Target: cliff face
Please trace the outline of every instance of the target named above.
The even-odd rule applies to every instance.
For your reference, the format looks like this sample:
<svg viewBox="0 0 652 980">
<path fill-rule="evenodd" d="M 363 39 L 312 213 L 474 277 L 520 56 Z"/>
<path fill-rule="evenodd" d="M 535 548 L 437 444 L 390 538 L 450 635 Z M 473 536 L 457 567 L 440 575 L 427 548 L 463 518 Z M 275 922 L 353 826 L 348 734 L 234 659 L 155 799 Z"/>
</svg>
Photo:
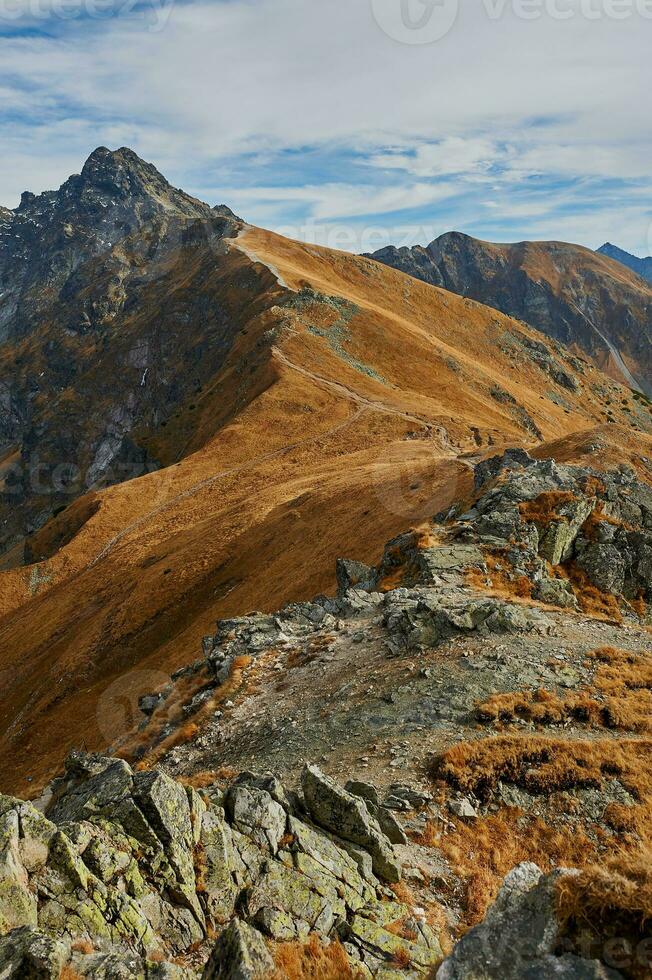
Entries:
<svg viewBox="0 0 652 980">
<path fill-rule="evenodd" d="M 578 246 L 553 242 L 527 242 L 514 245 L 499 245 L 480 241 L 458 233 L 442 235 L 426 247 L 386 248 L 374 253 L 373 258 L 431 284 L 477 300 L 524 321 L 549 336 L 590 356 L 609 374 L 652 396 L 652 290 L 640 278 L 609 258 Z"/>
<path fill-rule="evenodd" d="M 164 427 L 208 382 L 221 367 L 238 331 L 238 270 L 224 270 L 222 240 L 237 233 L 242 224 L 224 208 L 216 210 L 171 187 L 155 168 L 125 149 L 113 152 L 100 148 L 93 153 L 78 176 L 71 177 L 59 190 L 35 196 L 25 193 L 17 211 L 0 217 L 0 457 L 3 461 L 0 550 L 16 549 L 16 560 L 32 557 L 23 539 L 87 490 L 133 478 L 169 462 L 180 451 L 176 445 L 154 455 L 143 442 L 143 436 Z M 223 295 L 227 287 L 233 302 Z"/>
</svg>

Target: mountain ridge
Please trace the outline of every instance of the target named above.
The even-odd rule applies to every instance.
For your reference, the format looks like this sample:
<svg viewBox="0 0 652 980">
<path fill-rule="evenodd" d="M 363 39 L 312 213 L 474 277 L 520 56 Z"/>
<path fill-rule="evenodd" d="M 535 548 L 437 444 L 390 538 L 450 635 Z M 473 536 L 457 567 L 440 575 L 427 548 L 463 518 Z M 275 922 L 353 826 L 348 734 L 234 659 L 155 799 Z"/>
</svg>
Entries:
<svg viewBox="0 0 652 980">
<path fill-rule="evenodd" d="M 601 254 L 621 263 L 643 278 L 647 283 L 652 283 L 652 256 L 644 257 L 638 257 L 608 242 L 596 250 Z"/>
<path fill-rule="evenodd" d="M 461 233 L 453 232 L 441 236 L 425 247 L 395 249 L 392 245 L 369 256 L 429 283 L 492 306 L 589 355 L 609 373 L 648 395 L 652 395 L 652 289 L 619 263 L 583 247 L 561 242 L 524 242 L 513 244 L 485 243 Z"/>
<path fill-rule="evenodd" d="M 68 336 L 64 312 L 21 345 L 0 347 L 8 383 L 40 377 L 47 343 L 65 343 L 61 372 L 78 359 L 55 400 L 32 398 L 33 423 L 19 446 L 10 442 L 0 503 L 6 545 L 0 581 L 0 639 L 6 755 L 0 762 L 4 779 L 41 778 L 82 735 L 89 746 L 102 746 L 97 707 L 124 675 L 176 670 L 215 618 L 258 606 L 269 609 L 331 587 L 335 557 L 354 546 L 361 561 L 373 559 L 385 540 L 425 513 L 440 509 L 469 477 L 465 456 L 585 432 L 581 453 L 597 441 L 611 460 L 615 435 L 636 466 L 652 420 L 647 406 L 568 350 L 489 308 L 424 284 L 370 260 L 303 244 L 213 215 L 181 240 L 173 233 L 143 259 L 127 300 L 102 327 L 100 344 L 93 330 Z M 72 463 L 85 476 L 100 459 L 106 469 L 91 488 L 80 477 L 67 488 L 47 483 L 61 478 L 60 462 Z M 36 773 L 33 739 L 49 735 Z M 27 478 L 34 458 L 42 469 L 36 487 Z M 86 299 L 85 290 L 64 309 L 74 312 Z M 74 701 L 77 725 L 70 728 L 70 705 Z"/>
</svg>

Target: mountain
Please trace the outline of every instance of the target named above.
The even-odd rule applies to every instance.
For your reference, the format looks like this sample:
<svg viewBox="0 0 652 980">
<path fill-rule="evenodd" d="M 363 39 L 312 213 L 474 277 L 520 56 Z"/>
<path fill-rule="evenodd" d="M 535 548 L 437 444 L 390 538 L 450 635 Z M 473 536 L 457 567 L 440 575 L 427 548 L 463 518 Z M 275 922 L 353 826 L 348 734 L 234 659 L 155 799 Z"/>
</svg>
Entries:
<svg viewBox="0 0 652 980">
<path fill-rule="evenodd" d="M 558 242 L 526 242 L 510 245 L 487 243 L 459 233 L 451 233 L 441 236 L 426 247 L 380 249 L 372 258 L 424 281 L 479 301 L 526 322 L 540 331 L 589 356 L 610 375 L 651 397 L 652 393 L 652 288 L 612 259 L 582 247 Z"/>
<path fill-rule="evenodd" d="M 291 241 L 187 196 L 130 151 L 99 149 L 76 178 L 2 216 L 0 393 L 0 974 L 8 977 L 221 980 L 235 976 L 266 978 L 426 977 L 445 956 L 438 980 L 486 974 L 476 957 L 491 950 L 491 976 L 613 977 L 602 958 L 615 929 L 630 948 L 645 949 L 649 902 L 652 543 L 652 404 L 574 350 L 495 309 L 367 258 Z"/>
<path fill-rule="evenodd" d="M 630 269 L 648 282 L 652 284 L 652 257 L 641 258 L 625 251 L 609 243 L 607 243 L 596 251 L 620 263 Z"/>
<path fill-rule="evenodd" d="M 40 781 L 75 743 L 101 749 L 106 728 L 97 710 L 127 678 L 134 691 L 182 665 L 215 620 L 257 607 L 269 610 L 333 587 L 334 559 L 352 549 L 361 560 L 374 559 L 385 541 L 412 521 L 441 509 L 469 479 L 466 456 L 582 432 L 620 432 L 618 460 L 637 459 L 652 422 L 648 405 L 558 344 L 489 308 L 415 281 L 368 259 L 305 245 L 250 227 L 170 189 L 154 171 L 125 152 L 98 151 L 104 175 L 88 189 L 87 178 L 74 179 L 40 205 L 43 242 L 57 240 L 62 203 L 81 185 L 86 195 L 109 194 L 92 223 L 85 204 L 73 204 L 92 244 L 89 258 L 79 246 L 72 275 L 62 275 L 58 247 L 40 248 L 43 289 L 32 293 L 5 322 L 12 335 L 0 348 L 4 401 L 4 483 L 0 506 L 5 552 L 0 579 L 0 715 L 7 720 L 0 757 L 0 774 L 11 786 Z M 14 273 L 19 282 L 37 281 L 38 239 Z M 108 170 L 115 185 L 128 181 L 136 196 L 105 191 Z M 106 232 L 127 222 L 127 239 Z M 118 712 L 111 733 L 132 720 Z M 42 314 L 30 321 L 30 302 L 38 304 Z"/>
<path fill-rule="evenodd" d="M 5 504 L 0 539 L 2 552 L 15 547 L 20 561 L 24 539 L 85 490 L 138 475 L 161 465 L 136 433 L 160 428 L 215 374 L 234 339 L 230 318 L 206 282 L 213 273 L 206 260 L 241 223 L 225 208 L 214 209 L 171 187 L 155 168 L 125 148 L 112 153 L 101 147 L 90 156 L 80 175 L 71 177 L 59 190 L 35 196 L 25 192 L 20 205 L 0 227 L 0 461 L 4 471 Z M 186 292 L 183 302 L 179 301 L 180 279 Z"/>
</svg>

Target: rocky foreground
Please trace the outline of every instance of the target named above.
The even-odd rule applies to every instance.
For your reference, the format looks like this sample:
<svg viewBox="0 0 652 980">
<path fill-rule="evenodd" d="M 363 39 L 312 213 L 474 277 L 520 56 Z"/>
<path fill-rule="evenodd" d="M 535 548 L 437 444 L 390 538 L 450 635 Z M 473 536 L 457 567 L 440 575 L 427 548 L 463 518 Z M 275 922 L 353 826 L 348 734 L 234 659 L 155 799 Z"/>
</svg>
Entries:
<svg viewBox="0 0 652 980">
<path fill-rule="evenodd" d="M 649 850 L 652 804 L 650 605 L 652 598 L 652 489 L 625 467 L 607 474 L 533 459 L 519 450 L 478 465 L 474 498 L 390 543 L 378 568 L 341 560 L 338 595 L 224 622 L 204 643 L 203 656 L 142 702 L 142 728 L 113 755 L 72 754 L 61 776 L 33 803 L 0 796 L 0 977 L 32 978 L 436 977 L 440 980 L 648 977 L 652 966 L 648 922 L 652 916 Z"/>
</svg>

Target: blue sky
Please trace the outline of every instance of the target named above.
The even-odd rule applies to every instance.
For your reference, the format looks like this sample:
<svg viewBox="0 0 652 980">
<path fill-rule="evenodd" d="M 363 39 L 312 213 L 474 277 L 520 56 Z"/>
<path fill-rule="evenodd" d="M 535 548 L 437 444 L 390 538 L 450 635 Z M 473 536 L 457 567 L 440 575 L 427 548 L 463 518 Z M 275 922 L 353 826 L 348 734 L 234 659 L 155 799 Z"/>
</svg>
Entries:
<svg viewBox="0 0 652 980">
<path fill-rule="evenodd" d="M 0 203 L 14 208 L 23 189 L 38 191 L 58 186 L 98 145 L 129 146 L 154 163 L 173 183 L 213 203 L 226 202 L 248 220 L 296 237 L 357 251 L 395 244 L 424 243 L 452 228 L 494 241 L 556 238 L 596 247 L 608 239 L 639 254 L 652 253 L 652 139 L 647 102 L 652 80 L 652 0 L 170 0 L 0 0 Z"/>
</svg>

